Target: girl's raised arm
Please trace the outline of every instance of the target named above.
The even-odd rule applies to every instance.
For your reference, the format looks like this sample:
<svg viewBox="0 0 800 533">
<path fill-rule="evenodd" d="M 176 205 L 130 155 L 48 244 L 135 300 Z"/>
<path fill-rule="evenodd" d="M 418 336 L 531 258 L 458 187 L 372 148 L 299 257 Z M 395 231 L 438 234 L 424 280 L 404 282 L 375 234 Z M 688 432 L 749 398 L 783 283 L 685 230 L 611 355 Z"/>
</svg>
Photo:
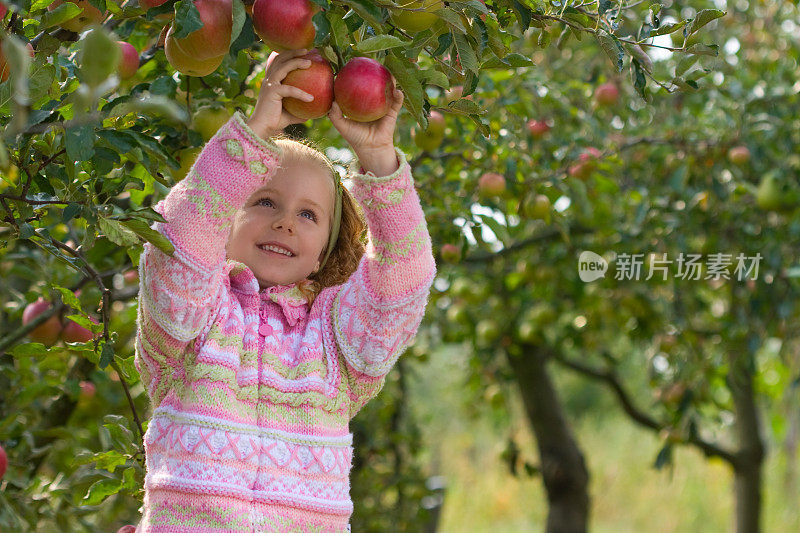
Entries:
<svg viewBox="0 0 800 533">
<path fill-rule="evenodd" d="M 388 176 L 376 176 L 371 172 L 366 173 L 357 160 L 354 168 L 352 193 L 364 210 L 368 226 L 368 245 L 357 270 L 341 287 L 332 305 L 330 317 L 338 348 L 347 365 L 341 369 L 350 395 L 350 419 L 382 389 L 386 376 L 402 353 L 412 343 L 424 315 L 430 290 L 436 271 L 427 224 L 405 155 L 396 148 L 399 169 Z"/>
<path fill-rule="evenodd" d="M 180 360 L 188 347 L 210 322 L 218 308 L 225 303 L 228 296 L 225 247 L 236 211 L 243 206 L 250 195 L 272 177 L 280 159 L 280 148 L 273 142 L 260 137 L 248 126 L 242 113 L 238 112 L 208 141 L 185 178 L 173 187 L 167 196 L 153 208 L 165 218 L 166 223 L 156 222 L 153 227 L 167 238 L 175 248 L 174 256 L 170 256 L 146 242 L 139 264 L 140 290 L 135 361 L 145 384 L 158 388 L 161 375 L 172 375 L 171 361 Z"/>
</svg>

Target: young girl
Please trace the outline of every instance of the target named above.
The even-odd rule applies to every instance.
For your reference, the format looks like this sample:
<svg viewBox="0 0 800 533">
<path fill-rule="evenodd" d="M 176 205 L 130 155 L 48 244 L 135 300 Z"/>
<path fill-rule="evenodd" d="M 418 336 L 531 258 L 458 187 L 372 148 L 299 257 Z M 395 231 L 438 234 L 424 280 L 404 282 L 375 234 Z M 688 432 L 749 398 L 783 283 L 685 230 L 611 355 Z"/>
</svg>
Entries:
<svg viewBox="0 0 800 533">
<path fill-rule="evenodd" d="M 335 104 L 328 117 L 354 151 L 352 196 L 342 185 L 330 161 L 323 154 L 299 142 L 272 138 L 287 125 L 303 121 L 282 110 L 283 97 L 309 98 L 302 90 L 280 83 L 289 71 L 309 66 L 301 50 L 279 54 L 269 66 L 253 113 L 248 120 L 238 110 L 206 145 L 189 173 L 155 208 L 167 221 L 153 225 L 176 247 L 173 257 L 146 243 L 139 267 L 141 284 L 135 361 L 154 411 L 145 435 L 146 467 L 144 510 L 138 531 L 198 531 L 347 532 L 353 508 L 349 493 L 353 451 L 349 420 L 381 390 L 388 372 L 415 336 L 424 313 L 436 269 L 428 230 L 406 158 L 393 144 L 393 132 L 404 95 L 395 89 L 391 111 L 377 122 L 359 123 L 346 119 Z M 366 250 L 362 241 L 363 215 L 368 228 Z"/>
</svg>

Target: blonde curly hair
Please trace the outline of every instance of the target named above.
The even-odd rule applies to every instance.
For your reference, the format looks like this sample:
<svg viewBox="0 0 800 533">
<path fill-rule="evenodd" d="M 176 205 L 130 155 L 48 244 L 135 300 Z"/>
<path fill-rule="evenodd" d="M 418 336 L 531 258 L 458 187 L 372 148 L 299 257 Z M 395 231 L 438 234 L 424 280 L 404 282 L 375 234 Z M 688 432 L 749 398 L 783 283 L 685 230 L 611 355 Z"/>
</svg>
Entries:
<svg viewBox="0 0 800 533">
<path fill-rule="evenodd" d="M 344 283 L 356 270 L 366 250 L 367 238 L 367 225 L 363 211 L 347 188 L 342 186 L 342 204 L 339 234 L 331 253 L 322 269 L 297 284 L 310 307 L 322 289 Z M 320 165 L 331 177 L 335 184 L 341 177 L 328 157 L 318 149 L 308 139 L 296 140 L 282 134 L 272 139 L 281 149 L 284 160 L 311 162 Z M 327 244 L 321 255 L 327 254 Z"/>
</svg>

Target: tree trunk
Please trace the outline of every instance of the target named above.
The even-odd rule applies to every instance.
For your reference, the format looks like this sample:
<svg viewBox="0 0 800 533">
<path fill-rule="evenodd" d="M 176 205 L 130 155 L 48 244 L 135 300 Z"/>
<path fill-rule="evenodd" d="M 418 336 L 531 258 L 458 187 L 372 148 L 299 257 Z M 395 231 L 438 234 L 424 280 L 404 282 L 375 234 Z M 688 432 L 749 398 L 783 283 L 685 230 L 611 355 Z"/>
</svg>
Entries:
<svg viewBox="0 0 800 533">
<path fill-rule="evenodd" d="M 755 399 L 753 388 L 752 360 L 753 354 L 742 347 L 738 349 L 733 349 L 729 352 L 730 370 L 727 380 L 733 398 L 738 446 L 734 468 L 734 483 L 736 511 L 736 533 L 756 533 L 760 531 L 762 470 L 765 452 L 760 425 L 760 418 Z"/>
<path fill-rule="evenodd" d="M 524 346 L 526 351 L 520 355 L 505 352 L 517 380 L 526 412 L 539 448 L 542 477 L 548 497 L 549 508 L 546 529 L 546 533 L 579 533 L 587 531 L 590 499 L 588 493 L 589 474 L 582 454 L 573 436 L 560 404 L 560 400 L 545 366 L 546 356 L 534 346 Z"/>
</svg>

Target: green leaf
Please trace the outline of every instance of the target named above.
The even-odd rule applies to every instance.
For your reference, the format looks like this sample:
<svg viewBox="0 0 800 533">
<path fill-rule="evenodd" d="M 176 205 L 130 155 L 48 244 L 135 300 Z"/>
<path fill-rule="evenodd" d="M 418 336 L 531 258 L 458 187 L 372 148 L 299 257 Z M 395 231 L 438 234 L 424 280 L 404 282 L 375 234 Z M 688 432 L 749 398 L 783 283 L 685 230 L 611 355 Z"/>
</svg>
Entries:
<svg viewBox="0 0 800 533">
<path fill-rule="evenodd" d="M 110 76 L 116 72 L 122 53 L 114 38 L 101 26 L 96 26 L 80 40 L 80 76 L 82 81 L 91 87 L 96 88 L 102 85 Z"/>
<path fill-rule="evenodd" d="M 451 86 L 447 77 L 443 72 L 433 69 L 419 70 L 419 79 L 421 83 L 435 85 L 447 89 Z"/>
<path fill-rule="evenodd" d="M 697 13 L 691 24 L 687 30 L 685 30 L 685 35 L 687 36 L 697 31 L 704 26 L 712 21 L 725 15 L 727 12 L 717 9 L 703 9 Z"/>
<path fill-rule="evenodd" d="M 122 220 L 122 223 L 135 233 L 161 250 L 170 255 L 174 252 L 174 248 L 170 241 L 163 235 L 154 229 L 153 229 L 144 221 L 137 219 Z"/>
<path fill-rule="evenodd" d="M 693 65 L 698 61 L 699 57 L 696 55 L 686 55 L 680 59 L 676 67 L 675 74 L 676 77 L 680 77 Z"/>
<path fill-rule="evenodd" d="M 89 330 L 94 334 L 99 334 L 103 332 L 104 328 L 102 323 L 95 323 L 83 315 L 72 314 L 64 317 L 73 321 L 77 324 Z"/>
<path fill-rule="evenodd" d="M 500 58 L 493 56 L 481 65 L 481 70 L 489 68 L 514 68 L 534 66 L 533 60 L 523 55 L 516 53 L 512 53 Z"/>
<path fill-rule="evenodd" d="M 431 53 L 431 57 L 435 58 L 441 56 L 452 44 L 452 34 L 450 31 L 439 36 L 438 41 L 438 45 L 436 49 Z"/>
<path fill-rule="evenodd" d="M 91 159 L 94 154 L 94 144 L 95 140 L 94 127 L 90 124 L 83 125 L 66 128 L 65 135 L 65 146 L 67 158 L 73 161 L 86 161 Z"/>
<path fill-rule="evenodd" d="M 427 120 L 424 116 L 423 110 L 424 98 L 424 89 L 416 74 L 411 69 L 416 69 L 416 64 L 396 56 L 390 53 L 386 57 L 386 65 L 397 81 L 405 95 L 405 99 L 404 104 L 416 119 L 423 127 L 427 127 Z"/>
<path fill-rule="evenodd" d="M 353 47 L 355 51 L 362 53 L 368 53 L 402 46 L 406 46 L 410 44 L 409 42 L 392 35 L 387 35 L 383 34 L 368 38 L 358 43 Z"/>
<path fill-rule="evenodd" d="M 114 350 L 112 345 L 107 342 L 104 342 L 103 345 L 100 359 L 98 364 L 99 368 L 104 369 L 113 361 L 114 355 Z"/>
<path fill-rule="evenodd" d="M 230 44 L 232 45 L 240 35 L 247 16 L 242 0 L 233 0 L 232 7 L 232 28 Z"/>
<path fill-rule="evenodd" d="M 69 203 L 62 213 L 62 222 L 65 223 L 73 218 L 80 212 L 82 207 L 81 204 L 76 203 L 72 202 L 73 203 Z"/>
<path fill-rule="evenodd" d="M 698 43 L 693 45 L 686 49 L 686 53 L 691 54 L 701 55 L 716 56 L 718 55 L 719 46 L 715 44 L 709 45 Z"/>
<path fill-rule="evenodd" d="M 330 40 L 331 28 L 325 12 L 320 10 L 312 18 L 312 23 L 315 30 L 314 47 L 318 49 Z"/>
<path fill-rule="evenodd" d="M 512 4 L 512 8 L 519 22 L 522 31 L 525 32 L 530 25 L 531 19 L 531 10 L 520 2 L 516 0 L 513 0 Z"/>
<path fill-rule="evenodd" d="M 465 98 L 461 98 L 450 103 L 447 108 L 448 111 L 466 115 L 471 115 L 473 114 L 478 115 L 485 114 L 486 110 L 482 109 L 478 104 L 471 100 Z"/>
<path fill-rule="evenodd" d="M 435 11 L 434 13 L 443 20 L 451 27 L 451 30 L 457 30 L 453 33 L 465 35 L 468 31 L 467 28 L 463 25 L 463 21 L 461 15 L 449 8 L 444 8 Z"/>
<path fill-rule="evenodd" d="M 46 355 L 50 350 L 41 343 L 35 342 L 21 344 L 15 346 L 8 351 L 9 354 L 15 357 L 28 357 Z"/>
<path fill-rule="evenodd" d="M 191 33 L 202 28 L 203 24 L 202 20 L 196 7 L 192 0 L 178 0 L 174 5 L 175 14 L 174 18 L 173 35 L 177 38 L 185 38 Z"/>
<path fill-rule="evenodd" d="M 618 72 L 621 72 L 623 68 L 624 50 L 619 40 L 614 36 L 607 33 L 603 30 L 601 30 L 595 35 L 601 47 L 606 53 L 616 68 Z"/>
<path fill-rule="evenodd" d="M 81 313 L 83 313 L 80 302 L 74 293 L 70 290 L 53 283 L 49 284 L 53 290 L 57 290 L 61 295 L 63 303 Z"/>
<path fill-rule="evenodd" d="M 337 11 L 333 11 L 331 12 L 325 12 L 329 21 L 331 34 L 333 42 L 337 49 L 341 50 L 349 43 L 349 32 L 346 24 L 342 18 L 342 15 Z"/>
<path fill-rule="evenodd" d="M 43 30 L 70 20 L 82 13 L 83 9 L 79 7 L 75 4 L 70 2 L 66 2 L 53 9 L 53 11 L 48 11 L 41 15 L 41 22 L 38 29 Z"/>
<path fill-rule="evenodd" d="M 365 21 L 374 26 L 380 26 L 385 20 L 385 13 L 380 7 L 375 5 L 373 2 L 365 0 L 344 0 L 342 3 L 348 6 Z"/>
<path fill-rule="evenodd" d="M 102 502 L 111 495 L 118 493 L 122 484 L 121 480 L 105 478 L 98 481 L 90 487 L 80 504 L 84 506 L 91 505 L 96 505 Z"/>
<path fill-rule="evenodd" d="M 475 72 L 479 70 L 479 66 L 477 58 L 474 51 L 469 42 L 466 36 L 458 33 L 453 33 L 453 37 L 461 64 L 466 69 Z"/>
<path fill-rule="evenodd" d="M 655 29 L 650 32 L 650 37 L 668 34 L 672 33 L 685 26 L 688 21 L 684 20 L 679 22 L 665 24 Z"/>
<path fill-rule="evenodd" d="M 634 59 L 632 61 L 632 74 L 635 88 L 642 98 L 646 99 L 646 95 L 645 91 L 646 85 L 646 79 L 643 68 L 640 64 L 638 60 Z"/>
<path fill-rule="evenodd" d="M 483 214 L 476 215 L 490 228 L 497 238 L 499 240 L 505 244 L 510 243 L 511 238 L 506 227 L 502 225 L 495 219 L 492 216 Z"/>
<path fill-rule="evenodd" d="M 126 247 L 138 244 L 139 242 L 136 234 L 116 220 L 100 217 L 98 222 L 101 232 L 110 240 L 116 244 Z"/>
<path fill-rule="evenodd" d="M 107 116 L 109 118 L 123 116 L 129 113 L 139 113 L 148 118 L 156 116 L 161 116 L 167 119 L 167 121 L 173 124 L 189 124 L 189 118 L 188 114 L 184 107 L 178 104 L 175 100 L 164 95 L 155 94 L 153 95 L 142 95 L 128 100 L 118 105 L 114 106 Z"/>
</svg>

